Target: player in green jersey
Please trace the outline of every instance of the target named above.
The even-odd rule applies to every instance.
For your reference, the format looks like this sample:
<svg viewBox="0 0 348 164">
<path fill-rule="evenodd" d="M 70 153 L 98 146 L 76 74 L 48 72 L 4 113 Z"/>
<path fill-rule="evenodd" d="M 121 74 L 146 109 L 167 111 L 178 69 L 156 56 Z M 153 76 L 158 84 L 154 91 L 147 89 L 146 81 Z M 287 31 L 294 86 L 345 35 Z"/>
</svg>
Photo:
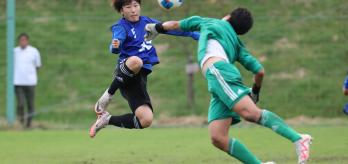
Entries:
<svg viewBox="0 0 348 164">
<path fill-rule="evenodd" d="M 246 8 L 237 8 L 222 19 L 207 18 L 198 16 L 189 17 L 180 21 L 171 21 L 155 24 L 149 24 L 144 28 L 147 32 L 145 39 L 152 40 L 160 33 L 164 33 L 169 30 L 198 31 L 201 33 L 198 46 L 198 61 L 201 67 L 202 72 L 208 83 L 208 89 L 211 95 L 211 99 L 208 116 L 209 129 L 211 140 L 213 145 L 244 163 L 251 164 L 258 164 L 263 163 L 245 147 L 241 142 L 234 138 L 229 138 L 228 133 L 230 125 L 240 122 L 240 117 L 246 120 L 272 129 L 273 131 L 294 143 L 298 157 L 298 163 L 302 164 L 306 163 L 309 157 L 309 148 L 312 138 L 309 134 L 300 134 L 286 124 L 279 116 L 272 112 L 265 109 L 261 109 L 255 105 L 258 100 L 260 90 L 265 71 L 259 61 L 250 54 L 241 41 L 238 36 L 247 33 L 251 28 L 253 24 L 253 19 L 251 14 Z M 238 62 L 254 74 L 254 84 L 251 90 L 242 83 L 242 78 L 240 73 L 234 63 Z"/>
</svg>

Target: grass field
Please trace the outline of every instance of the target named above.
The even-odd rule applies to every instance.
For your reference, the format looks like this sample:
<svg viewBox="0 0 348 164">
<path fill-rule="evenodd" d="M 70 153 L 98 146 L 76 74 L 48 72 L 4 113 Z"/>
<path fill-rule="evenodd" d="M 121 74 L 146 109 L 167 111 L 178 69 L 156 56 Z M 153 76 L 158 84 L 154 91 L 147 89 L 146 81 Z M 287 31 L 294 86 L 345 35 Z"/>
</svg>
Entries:
<svg viewBox="0 0 348 164">
<path fill-rule="evenodd" d="M 1 147 L 0 160 L 0 164 L 18 164 L 22 163 L 31 164 L 88 164 L 123 163 L 127 164 L 138 163 L 161 164 L 196 164 L 200 163 L 214 164 L 239 163 L 227 155 L 214 148 L 210 143 L 207 128 L 203 127 L 201 128 L 155 128 L 143 130 L 128 130 L 113 128 L 109 128 L 103 131 L 94 139 L 89 139 L 87 130 L 53 131 L 30 130 L 26 131 L 4 131 L 0 132 L 0 149 Z M 231 129 L 231 135 L 242 141 L 256 154 L 263 160 L 273 160 L 280 164 L 292 164 L 296 163 L 295 151 L 293 145 L 289 142 L 274 134 L 268 129 L 257 127 L 237 127 Z M 347 163 L 348 159 L 347 149 L 348 145 L 348 128 L 345 126 L 313 126 L 296 128 L 301 132 L 307 132 L 315 138 L 311 151 L 311 163 L 316 164 L 343 164 Z"/>
</svg>

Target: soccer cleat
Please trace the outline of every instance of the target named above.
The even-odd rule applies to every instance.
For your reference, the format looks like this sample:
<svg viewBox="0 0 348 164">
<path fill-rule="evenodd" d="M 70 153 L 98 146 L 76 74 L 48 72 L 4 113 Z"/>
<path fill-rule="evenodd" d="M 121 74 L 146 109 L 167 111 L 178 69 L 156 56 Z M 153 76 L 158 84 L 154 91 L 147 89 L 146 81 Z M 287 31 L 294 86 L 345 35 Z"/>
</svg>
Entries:
<svg viewBox="0 0 348 164">
<path fill-rule="evenodd" d="M 105 128 L 108 124 L 109 120 L 111 116 L 108 112 L 107 113 L 106 111 L 101 114 L 97 116 L 97 118 L 96 122 L 92 125 L 90 129 L 89 134 L 91 138 L 95 137 L 96 133 L 103 128 Z"/>
<path fill-rule="evenodd" d="M 275 162 L 271 161 L 267 162 L 260 163 L 263 164 L 277 164 Z"/>
<path fill-rule="evenodd" d="M 310 144 L 311 144 L 313 139 L 312 138 L 310 135 L 306 134 L 302 134 L 301 137 L 303 138 L 295 142 L 296 150 L 296 152 L 298 156 L 298 164 L 306 164 L 307 160 L 308 161 L 310 154 L 309 156 L 310 150 Z"/>
<path fill-rule="evenodd" d="M 111 96 L 108 92 L 108 88 L 99 99 L 95 105 L 95 108 L 94 109 L 97 115 L 100 115 L 104 112 L 111 101 L 112 95 Z"/>
</svg>

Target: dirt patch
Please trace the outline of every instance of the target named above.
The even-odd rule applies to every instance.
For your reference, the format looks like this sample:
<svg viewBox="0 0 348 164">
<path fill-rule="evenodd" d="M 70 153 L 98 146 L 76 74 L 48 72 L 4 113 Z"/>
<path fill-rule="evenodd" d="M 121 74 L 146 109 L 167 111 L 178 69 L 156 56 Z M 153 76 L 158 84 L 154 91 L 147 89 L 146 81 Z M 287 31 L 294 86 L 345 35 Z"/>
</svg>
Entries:
<svg viewBox="0 0 348 164">
<path fill-rule="evenodd" d="M 307 75 L 307 71 L 303 68 L 301 68 L 297 70 L 296 71 L 291 73 L 289 72 L 282 72 L 270 75 L 270 78 L 273 79 L 280 79 L 284 80 L 288 79 L 292 80 L 293 79 L 302 79 Z"/>
<path fill-rule="evenodd" d="M 297 44 L 290 41 L 289 40 L 288 38 L 284 37 L 282 38 L 281 38 L 278 40 L 274 42 L 274 47 L 277 49 L 288 49 L 297 48 L 298 46 Z"/>
</svg>

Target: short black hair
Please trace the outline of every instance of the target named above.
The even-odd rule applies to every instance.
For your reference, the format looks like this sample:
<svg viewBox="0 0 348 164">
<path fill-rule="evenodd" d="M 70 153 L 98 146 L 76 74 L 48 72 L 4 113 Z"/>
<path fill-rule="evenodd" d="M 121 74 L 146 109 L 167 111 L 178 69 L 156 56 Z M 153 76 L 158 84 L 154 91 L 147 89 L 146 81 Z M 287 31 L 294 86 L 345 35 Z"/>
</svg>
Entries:
<svg viewBox="0 0 348 164">
<path fill-rule="evenodd" d="M 141 0 L 112 0 L 112 5 L 113 7 L 116 11 L 120 12 L 123 6 L 130 4 L 134 1 L 139 2 L 137 3 L 141 4 Z"/>
<path fill-rule="evenodd" d="M 251 13 L 248 9 L 244 8 L 237 8 L 230 13 L 230 18 L 227 20 L 231 25 L 235 31 L 238 35 L 242 35 L 246 33 L 252 28 L 253 24 L 253 18 Z"/>
<path fill-rule="evenodd" d="M 19 34 L 17 38 L 17 40 L 19 40 L 23 37 L 24 37 L 29 40 L 29 35 L 28 34 L 23 32 L 24 33 Z"/>
</svg>

